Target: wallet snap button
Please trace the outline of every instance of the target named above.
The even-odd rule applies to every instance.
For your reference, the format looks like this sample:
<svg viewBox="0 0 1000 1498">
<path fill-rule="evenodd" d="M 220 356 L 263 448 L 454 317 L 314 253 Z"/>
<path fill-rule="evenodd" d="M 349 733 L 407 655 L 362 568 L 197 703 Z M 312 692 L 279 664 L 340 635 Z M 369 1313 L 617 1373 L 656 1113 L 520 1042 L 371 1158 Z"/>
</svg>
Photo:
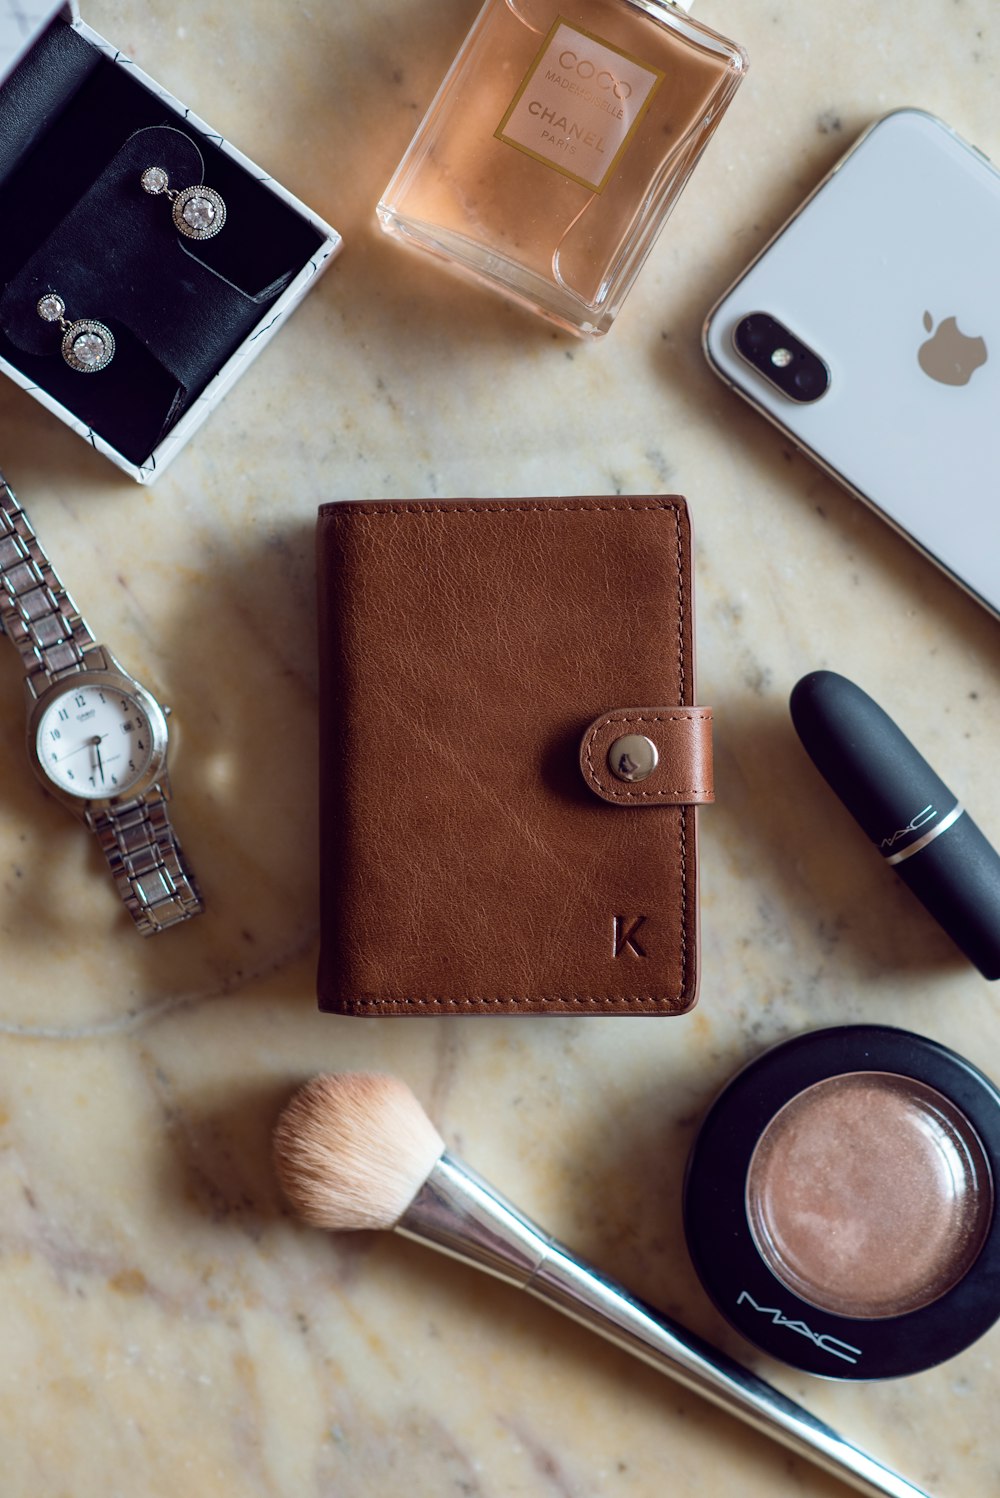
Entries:
<svg viewBox="0 0 1000 1498">
<path fill-rule="evenodd" d="M 658 762 L 658 752 L 654 743 L 646 735 L 630 734 L 616 739 L 608 751 L 608 764 L 613 774 L 620 780 L 631 782 L 643 781 L 653 772 Z"/>
</svg>

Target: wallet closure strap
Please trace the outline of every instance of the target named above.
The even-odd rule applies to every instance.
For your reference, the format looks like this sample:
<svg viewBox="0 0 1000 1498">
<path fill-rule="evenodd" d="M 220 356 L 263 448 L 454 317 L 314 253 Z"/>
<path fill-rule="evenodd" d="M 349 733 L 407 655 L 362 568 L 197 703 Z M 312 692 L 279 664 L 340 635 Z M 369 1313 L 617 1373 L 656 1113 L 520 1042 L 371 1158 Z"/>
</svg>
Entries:
<svg viewBox="0 0 1000 1498">
<path fill-rule="evenodd" d="M 656 805 L 694 805 L 714 802 L 712 739 L 713 710 L 703 707 L 618 708 L 602 714 L 585 730 L 580 749 L 580 767 L 586 783 L 595 794 L 609 803 L 636 807 Z"/>
</svg>

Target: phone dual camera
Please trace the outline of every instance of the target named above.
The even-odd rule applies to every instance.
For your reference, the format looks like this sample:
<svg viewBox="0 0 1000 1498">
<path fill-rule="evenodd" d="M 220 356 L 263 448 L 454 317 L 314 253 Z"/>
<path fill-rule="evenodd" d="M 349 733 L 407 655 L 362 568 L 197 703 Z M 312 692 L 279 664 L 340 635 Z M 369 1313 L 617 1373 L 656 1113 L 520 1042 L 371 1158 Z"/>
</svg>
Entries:
<svg viewBox="0 0 1000 1498">
<path fill-rule="evenodd" d="M 775 318 L 764 312 L 755 312 L 741 319 L 735 328 L 733 339 L 737 352 L 766 379 L 792 400 L 804 404 L 816 401 L 826 393 L 830 383 L 830 372 L 823 360 Z"/>
</svg>

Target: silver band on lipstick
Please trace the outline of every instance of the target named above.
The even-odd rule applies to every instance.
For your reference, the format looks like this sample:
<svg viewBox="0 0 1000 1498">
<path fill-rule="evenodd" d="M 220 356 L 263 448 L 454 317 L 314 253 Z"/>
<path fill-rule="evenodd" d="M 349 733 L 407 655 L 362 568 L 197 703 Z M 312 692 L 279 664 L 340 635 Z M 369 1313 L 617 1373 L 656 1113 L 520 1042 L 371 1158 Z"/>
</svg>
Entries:
<svg viewBox="0 0 1000 1498">
<path fill-rule="evenodd" d="M 896 865 L 904 861 L 922 849 L 950 828 L 963 815 L 965 810 L 961 803 L 956 803 L 952 810 L 931 829 L 906 848 L 897 853 L 886 856 L 886 862 L 891 865 Z"/>
</svg>

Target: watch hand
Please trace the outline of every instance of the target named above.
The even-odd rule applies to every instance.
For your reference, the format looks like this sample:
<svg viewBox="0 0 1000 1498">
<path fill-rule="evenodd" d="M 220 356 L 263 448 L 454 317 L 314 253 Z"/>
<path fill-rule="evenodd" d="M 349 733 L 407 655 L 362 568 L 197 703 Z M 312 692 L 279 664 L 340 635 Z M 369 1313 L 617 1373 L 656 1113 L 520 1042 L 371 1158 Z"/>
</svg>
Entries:
<svg viewBox="0 0 1000 1498">
<path fill-rule="evenodd" d="M 96 741 L 93 737 L 89 738 L 72 750 L 70 750 L 61 755 L 61 760 L 64 761 L 76 754 L 80 752 L 85 748 L 93 748 Z"/>
<path fill-rule="evenodd" d="M 103 784 L 104 781 L 104 769 L 99 746 L 101 741 L 99 736 L 95 736 L 94 741 L 94 745 L 98 770 Z"/>
</svg>

